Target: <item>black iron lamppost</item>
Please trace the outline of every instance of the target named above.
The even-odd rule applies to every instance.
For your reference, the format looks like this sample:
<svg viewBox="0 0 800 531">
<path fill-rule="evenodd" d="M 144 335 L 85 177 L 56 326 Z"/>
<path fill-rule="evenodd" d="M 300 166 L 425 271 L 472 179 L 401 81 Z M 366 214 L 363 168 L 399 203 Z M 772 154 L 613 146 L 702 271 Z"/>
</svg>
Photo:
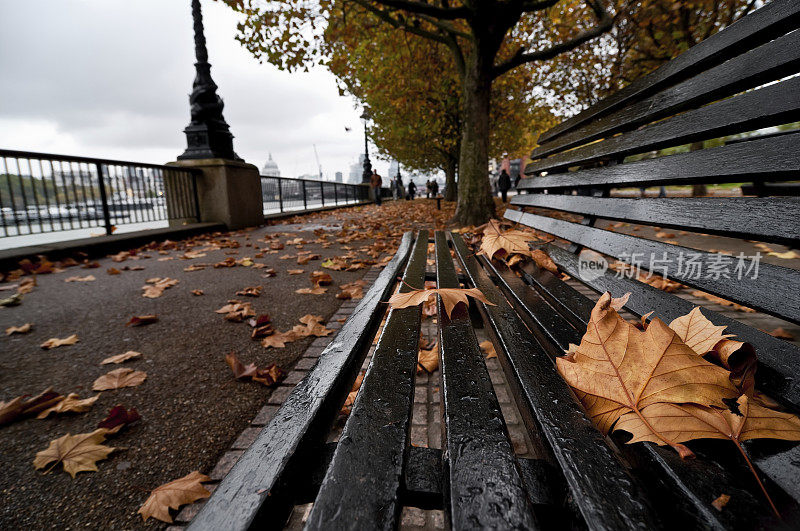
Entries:
<svg viewBox="0 0 800 531">
<path fill-rule="evenodd" d="M 217 86 L 210 75 L 210 67 L 203 28 L 200 0 L 192 0 L 192 14 L 194 26 L 194 34 L 196 61 L 195 65 L 196 73 L 190 98 L 191 110 L 191 123 L 184 129 L 188 146 L 185 152 L 177 158 L 180 160 L 217 158 L 241 160 L 233 151 L 232 135 L 222 113 L 224 105 L 222 99 L 216 94 Z"/>
<path fill-rule="evenodd" d="M 372 166 L 368 154 L 368 121 L 370 117 L 369 110 L 365 107 L 363 114 L 362 113 L 361 118 L 364 122 L 365 142 L 365 154 L 363 166 L 362 183 L 370 183 L 371 179 L 372 171 Z"/>
</svg>

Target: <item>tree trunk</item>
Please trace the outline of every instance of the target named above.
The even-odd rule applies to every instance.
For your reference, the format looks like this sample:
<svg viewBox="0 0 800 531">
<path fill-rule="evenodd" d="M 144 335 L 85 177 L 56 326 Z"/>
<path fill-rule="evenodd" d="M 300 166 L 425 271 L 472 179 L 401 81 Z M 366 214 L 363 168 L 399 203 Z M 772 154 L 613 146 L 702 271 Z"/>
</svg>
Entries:
<svg viewBox="0 0 800 531">
<path fill-rule="evenodd" d="M 456 178 L 457 166 L 457 159 L 454 157 L 448 157 L 447 161 L 444 168 L 446 179 L 445 183 L 444 198 L 445 201 L 456 201 L 458 197 L 458 191 Z"/>
<path fill-rule="evenodd" d="M 697 185 L 692 185 L 692 197 L 702 197 L 708 195 L 708 187 L 704 184 Z M 700 150 L 704 148 L 704 141 L 699 141 L 690 144 L 689 149 L 690 152 Z"/>
<path fill-rule="evenodd" d="M 474 48 L 466 59 L 466 70 L 463 79 L 464 113 L 462 140 L 460 146 L 458 196 L 458 203 L 453 222 L 461 226 L 480 225 L 486 222 L 495 215 L 495 208 L 490 189 L 488 169 L 489 131 L 489 121 L 492 75 L 493 54 L 482 50 L 479 43 L 475 43 Z"/>
</svg>

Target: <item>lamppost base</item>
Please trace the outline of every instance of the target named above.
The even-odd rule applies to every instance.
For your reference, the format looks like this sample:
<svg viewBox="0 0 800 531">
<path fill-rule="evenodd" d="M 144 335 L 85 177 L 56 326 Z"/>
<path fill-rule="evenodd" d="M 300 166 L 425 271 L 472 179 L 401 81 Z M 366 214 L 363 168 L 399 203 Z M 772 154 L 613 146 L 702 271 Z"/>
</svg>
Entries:
<svg viewBox="0 0 800 531">
<path fill-rule="evenodd" d="M 187 140 L 188 146 L 184 153 L 177 157 L 178 160 L 213 159 L 217 158 L 222 159 L 241 161 L 243 160 L 233 151 L 233 136 L 226 127 L 217 127 L 207 124 L 190 124 L 184 130 Z"/>
</svg>

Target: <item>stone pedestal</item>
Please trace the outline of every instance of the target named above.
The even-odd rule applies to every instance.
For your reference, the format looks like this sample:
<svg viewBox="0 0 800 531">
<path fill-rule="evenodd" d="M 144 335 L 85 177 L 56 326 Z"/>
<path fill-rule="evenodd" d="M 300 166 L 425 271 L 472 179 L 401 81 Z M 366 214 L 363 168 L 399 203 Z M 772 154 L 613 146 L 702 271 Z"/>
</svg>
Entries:
<svg viewBox="0 0 800 531">
<path fill-rule="evenodd" d="M 264 223 L 261 180 L 257 166 L 240 161 L 224 159 L 196 159 L 194 160 L 181 160 L 169 163 L 168 165 L 187 168 L 197 168 L 203 173 L 198 177 L 197 183 L 201 222 L 222 222 L 231 230 L 260 225 Z M 169 191 L 169 182 L 165 188 Z"/>
</svg>

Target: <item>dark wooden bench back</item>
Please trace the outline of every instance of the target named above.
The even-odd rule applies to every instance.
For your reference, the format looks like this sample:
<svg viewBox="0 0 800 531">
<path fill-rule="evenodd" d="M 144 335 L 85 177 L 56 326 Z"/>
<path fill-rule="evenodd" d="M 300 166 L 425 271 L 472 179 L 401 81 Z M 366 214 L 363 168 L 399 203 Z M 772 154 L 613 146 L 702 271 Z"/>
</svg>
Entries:
<svg viewBox="0 0 800 531">
<path fill-rule="evenodd" d="M 508 210 L 504 217 L 572 242 L 568 250 L 550 245 L 551 256 L 564 271 L 598 291 L 634 292 L 627 309 L 640 315 L 653 310 L 666 321 L 691 310 L 691 303 L 629 278 L 616 278 L 612 271 L 588 282 L 579 277 L 577 250 L 588 248 L 620 260 L 639 255 L 644 272 L 651 268 L 650 257 L 656 257 L 657 271 L 678 282 L 794 323 L 800 323 L 800 270 L 759 261 L 757 279 L 752 272 L 740 279 L 737 267 L 747 270 L 755 265 L 749 257 L 726 257 L 673 244 L 593 227 L 599 218 L 692 232 L 797 246 L 800 239 L 800 203 L 796 197 L 613 198 L 615 189 L 664 185 L 800 180 L 800 131 L 735 142 L 728 145 L 627 162 L 629 156 L 784 124 L 800 120 L 800 8 L 797 0 L 775 0 L 696 46 L 659 69 L 575 117 L 544 133 L 518 188 L 526 192 L 510 201 L 521 210 Z M 800 404 L 800 348 L 719 314 L 709 318 L 726 326 L 741 338 L 754 344 L 764 367 L 761 383 L 790 404 Z M 684 265 L 689 258 L 700 263 L 702 274 Z M 579 215 L 581 221 L 566 220 L 564 213 Z M 727 275 L 708 274 L 716 268 L 727 269 Z"/>
</svg>

